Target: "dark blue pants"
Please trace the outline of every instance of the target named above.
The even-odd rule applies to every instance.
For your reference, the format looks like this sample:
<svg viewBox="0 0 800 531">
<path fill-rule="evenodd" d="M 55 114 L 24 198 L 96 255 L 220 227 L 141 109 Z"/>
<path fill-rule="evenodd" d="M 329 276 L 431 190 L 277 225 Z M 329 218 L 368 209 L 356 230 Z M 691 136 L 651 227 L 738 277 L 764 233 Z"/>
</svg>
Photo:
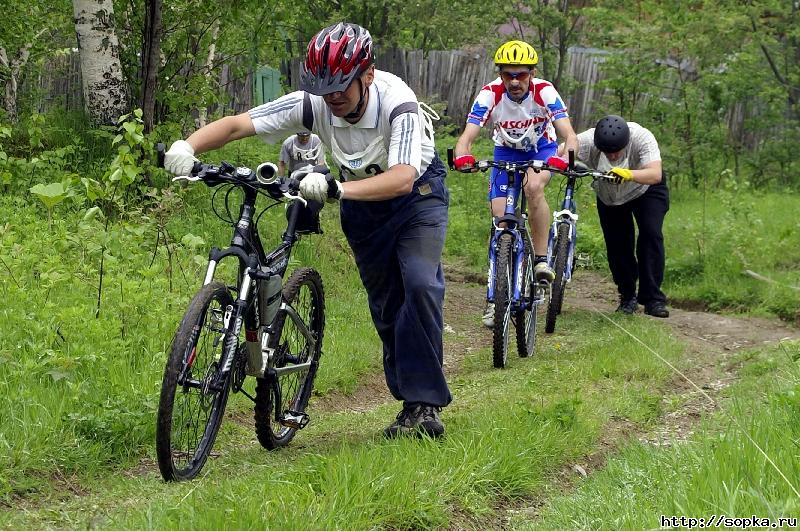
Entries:
<svg viewBox="0 0 800 531">
<path fill-rule="evenodd" d="M 664 218 L 669 208 L 669 193 L 665 183 L 655 185 L 651 185 L 642 196 L 621 205 L 609 206 L 597 200 L 598 213 L 606 244 L 608 260 L 613 279 L 622 298 L 629 299 L 637 295 L 637 279 L 638 281 L 638 301 L 645 305 L 656 302 L 666 303 L 666 297 L 660 288 L 664 276 L 665 256 L 662 228 Z M 635 238 L 634 219 L 638 228 L 638 238 Z"/>
<path fill-rule="evenodd" d="M 353 251 L 363 284 L 367 292 L 372 319 L 383 344 L 384 371 L 388 388 L 395 398 L 407 404 L 423 403 L 441 407 L 448 405 L 452 398 L 443 374 L 443 349 L 442 342 L 443 320 L 444 278 L 441 261 L 448 217 L 449 196 L 444 180 L 446 172 L 438 155 L 415 184 L 411 193 L 388 200 L 372 202 L 342 200 L 341 205 L 341 221 L 343 230 Z"/>
</svg>

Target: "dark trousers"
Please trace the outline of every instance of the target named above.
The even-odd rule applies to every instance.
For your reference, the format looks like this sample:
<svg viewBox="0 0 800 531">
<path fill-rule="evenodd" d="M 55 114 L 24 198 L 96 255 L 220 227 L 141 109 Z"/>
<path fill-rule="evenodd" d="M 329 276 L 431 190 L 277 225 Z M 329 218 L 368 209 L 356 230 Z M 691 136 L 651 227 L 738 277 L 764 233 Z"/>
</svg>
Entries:
<svg viewBox="0 0 800 531">
<path fill-rule="evenodd" d="M 383 361 L 387 385 L 393 396 L 407 404 L 423 403 L 441 407 L 450 404 L 451 395 L 444 377 L 442 335 L 443 325 L 444 278 L 441 262 L 448 217 L 449 196 L 444 180 L 446 172 L 440 159 L 436 157 L 409 194 L 388 200 L 372 202 L 342 200 L 341 205 L 341 220 L 343 230 L 353 251 L 363 284 L 367 292 L 371 316 L 383 344 Z"/>
<path fill-rule="evenodd" d="M 666 184 L 651 185 L 642 196 L 621 205 L 609 206 L 597 201 L 598 213 L 605 240 L 609 265 L 613 279 L 622 298 L 629 299 L 635 296 L 641 304 L 647 305 L 654 302 L 666 303 L 666 297 L 660 288 L 664 277 L 665 255 L 662 229 L 664 217 L 669 209 L 669 193 Z M 634 219 L 639 232 L 635 240 Z M 637 279 L 639 284 L 637 296 Z"/>
</svg>

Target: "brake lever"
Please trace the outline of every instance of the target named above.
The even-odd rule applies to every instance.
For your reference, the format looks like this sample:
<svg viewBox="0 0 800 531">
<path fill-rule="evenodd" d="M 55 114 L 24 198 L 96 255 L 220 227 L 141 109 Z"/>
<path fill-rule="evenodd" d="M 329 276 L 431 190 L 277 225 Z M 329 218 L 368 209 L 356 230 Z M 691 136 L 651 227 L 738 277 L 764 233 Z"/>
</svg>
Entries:
<svg viewBox="0 0 800 531">
<path fill-rule="evenodd" d="M 195 182 L 200 180 L 202 179 L 198 176 L 177 176 L 172 178 L 172 181 L 175 182 L 179 181 L 184 180 L 191 182 Z"/>
<path fill-rule="evenodd" d="M 305 206 L 307 206 L 307 200 L 305 200 L 302 196 L 298 195 L 294 195 L 290 193 L 287 191 L 288 192 L 283 192 L 283 196 L 287 198 L 287 199 L 299 201 Z"/>
</svg>

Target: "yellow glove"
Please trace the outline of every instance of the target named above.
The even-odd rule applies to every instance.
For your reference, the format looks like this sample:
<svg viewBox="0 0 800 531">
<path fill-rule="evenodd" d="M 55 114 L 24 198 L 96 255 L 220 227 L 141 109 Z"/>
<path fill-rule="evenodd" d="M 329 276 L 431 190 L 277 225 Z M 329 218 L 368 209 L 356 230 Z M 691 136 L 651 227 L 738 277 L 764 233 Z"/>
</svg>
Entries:
<svg viewBox="0 0 800 531">
<path fill-rule="evenodd" d="M 613 167 L 607 174 L 613 177 L 616 184 L 619 184 L 625 181 L 629 181 L 633 180 L 633 175 L 632 170 L 625 168 L 617 167 Z"/>
</svg>

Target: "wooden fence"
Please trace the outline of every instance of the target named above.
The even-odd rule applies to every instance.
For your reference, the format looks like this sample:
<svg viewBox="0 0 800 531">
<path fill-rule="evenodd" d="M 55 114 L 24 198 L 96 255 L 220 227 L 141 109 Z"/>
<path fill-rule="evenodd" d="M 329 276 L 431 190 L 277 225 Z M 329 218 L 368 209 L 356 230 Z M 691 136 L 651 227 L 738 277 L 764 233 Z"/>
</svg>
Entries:
<svg viewBox="0 0 800 531">
<path fill-rule="evenodd" d="M 483 85 L 497 76 L 488 51 L 431 51 L 426 54 L 419 50 L 380 49 L 376 58 L 377 67 L 399 76 L 411 87 L 422 101 L 441 105 L 446 123 L 463 124 L 475 96 Z M 601 66 L 608 56 L 609 52 L 593 48 L 570 47 L 565 72 L 570 89 L 559 91 L 568 107 L 575 131 L 580 131 L 592 126 L 600 111 L 596 105 L 606 96 L 596 86 L 602 78 Z M 40 112 L 58 106 L 73 110 L 82 108 L 82 101 L 79 57 L 77 53 L 53 58 L 36 79 L 25 81 L 20 92 L 37 99 Z M 220 71 L 219 85 L 228 97 L 228 103 L 210 111 L 228 115 L 243 112 L 253 106 L 253 72 L 237 76 L 232 75 L 234 69 L 224 64 Z M 755 114 L 757 106 L 740 104 L 728 110 L 728 122 L 731 138 L 746 146 L 755 146 L 759 140 L 741 125 Z M 292 60 L 280 65 L 284 83 L 290 90 L 296 89 L 299 79 L 300 61 Z M 671 97 L 670 90 L 653 97 Z"/>
</svg>

